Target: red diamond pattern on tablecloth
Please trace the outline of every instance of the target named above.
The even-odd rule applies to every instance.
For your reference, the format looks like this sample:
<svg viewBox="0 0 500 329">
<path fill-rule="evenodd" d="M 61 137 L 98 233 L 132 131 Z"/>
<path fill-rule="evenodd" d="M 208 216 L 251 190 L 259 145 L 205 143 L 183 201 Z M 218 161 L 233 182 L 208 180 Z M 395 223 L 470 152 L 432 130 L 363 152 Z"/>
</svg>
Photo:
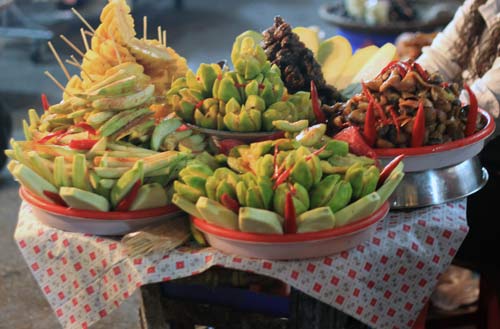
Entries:
<svg viewBox="0 0 500 329">
<path fill-rule="evenodd" d="M 142 284 L 167 281 L 200 273 L 214 265 L 254 272 L 279 279 L 375 328 L 410 328 L 430 295 L 439 275 L 448 266 L 467 233 L 465 200 L 461 200 L 408 213 L 392 213 L 380 223 L 374 236 L 368 241 L 350 250 L 324 258 L 298 261 L 274 261 L 255 259 L 223 254 L 212 248 L 199 249 L 179 248 L 165 255 L 155 254 L 133 259 L 127 257 L 120 242 L 112 239 L 59 231 L 42 225 L 35 219 L 30 207 L 24 203 L 21 207 L 15 238 L 28 265 L 63 327 L 69 329 L 86 328 L 114 310 Z"/>
</svg>

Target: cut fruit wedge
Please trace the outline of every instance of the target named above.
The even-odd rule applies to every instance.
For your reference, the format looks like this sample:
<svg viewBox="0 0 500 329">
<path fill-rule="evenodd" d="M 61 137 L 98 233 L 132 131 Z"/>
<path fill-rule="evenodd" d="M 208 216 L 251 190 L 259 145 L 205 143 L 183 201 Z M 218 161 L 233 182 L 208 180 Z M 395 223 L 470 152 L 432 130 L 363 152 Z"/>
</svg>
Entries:
<svg viewBox="0 0 500 329">
<path fill-rule="evenodd" d="M 299 38 L 299 40 L 305 44 L 305 46 L 311 50 L 316 57 L 320 45 L 320 41 L 317 29 L 302 27 L 297 27 L 292 30 L 292 32 L 297 34 Z"/>
<path fill-rule="evenodd" d="M 165 206 L 168 202 L 167 195 L 165 190 L 159 183 L 155 183 L 143 185 L 139 188 L 137 196 L 131 205 L 130 210 L 137 210 L 155 208 Z"/>
<path fill-rule="evenodd" d="M 17 164 L 12 171 L 13 176 L 24 186 L 32 192 L 45 200 L 52 202 L 52 200 L 45 195 L 43 191 L 46 191 L 54 193 L 58 193 L 57 188 L 53 185 L 40 176 L 28 167 L 22 164 Z"/>
<path fill-rule="evenodd" d="M 377 208 L 380 202 L 380 195 L 376 192 L 372 192 L 351 204 L 340 210 L 334 214 L 336 221 L 335 227 L 341 227 L 351 223 L 355 222 L 372 214 Z"/>
<path fill-rule="evenodd" d="M 107 199 L 97 194 L 76 188 L 72 187 L 61 187 L 59 193 L 61 197 L 66 203 L 70 208 L 89 210 L 102 211 L 109 211 L 109 203 Z"/>
<path fill-rule="evenodd" d="M 200 197 L 196 203 L 196 207 L 202 216 L 201 218 L 212 224 L 225 228 L 233 230 L 238 230 L 238 217 L 235 213 L 221 205 L 221 204 L 215 201 L 209 199 L 205 197 Z"/>
<path fill-rule="evenodd" d="M 203 218 L 203 216 L 197 209 L 195 204 L 177 193 L 175 193 L 172 198 L 172 203 L 174 204 L 187 213 L 197 218 Z"/>
<path fill-rule="evenodd" d="M 393 171 L 389 177 L 384 183 L 376 192 L 379 194 L 380 198 L 379 205 L 377 206 L 381 206 L 385 201 L 387 201 L 404 177 L 404 173 L 400 171 L 398 172 Z"/>
<path fill-rule="evenodd" d="M 340 36 L 335 36 L 326 40 L 321 43 L 318 50 L 317 59 L 322 68 L 323 74 L 325 79 L 328 84 L 333 85 L 340 75 L 347 62 L 352 57 L 352 47 L 348 40 Z"/>
<path fill-rule="evenodd" d="M 370 60 L 366 62 L 364 66 L 359 70 L 358 74 L 352 79 L 350 83 L 357 83 L 374 79 L 388 63 L 395 59 L 397 55 L 396 47 L 390 43 L 385 43 L 376 53 L 371 56 Z"/>
<path fill-rule="evenodd" d="M 319 207 L 306 212 L 300 215 L 297 219 L 297 224 L 298 226 L 297 233 L 314 232 L 333 228 L 335 225 L 335 217 L 333 213 L 329 207 Z"/>
<path fill-rule="evenodd" d="M 266 234 L 283 234 L 283 229 L 281 225 L 283 221 L 277 213 L 262 209 L 253 208 L 249 207 L 241 207 L 239 213 L 239 227 L 240 231 L 244 232 Z"/>
<path fill-rule="evenodd" d="M 349 58 L 339 76 L 333 83 L 333 84 L 337 89 L 341 90 L 345 88 L 350 84 L 353 79 L 360 71 L 363 67 L 370 59 L 373 56 L 377 53 L 379 49 L 377 46 L 372 45 L 357 50 L 352 57 Z"/>
</svg>

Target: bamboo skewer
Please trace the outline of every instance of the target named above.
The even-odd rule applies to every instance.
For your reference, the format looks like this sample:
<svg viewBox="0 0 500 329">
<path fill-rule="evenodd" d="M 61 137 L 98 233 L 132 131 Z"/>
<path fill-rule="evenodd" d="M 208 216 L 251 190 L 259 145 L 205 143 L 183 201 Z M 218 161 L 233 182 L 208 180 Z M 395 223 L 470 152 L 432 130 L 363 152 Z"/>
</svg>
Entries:
<svg viewBox="0 0 500 329">
<path fill-rule="evenodd" d="M 81 56 L 83 57 L 84 55 L 84 53 L 69 40 L 63 35 L 60 35 L 60 38 L 71 48 L 77 53 Z"/>
<path fill-rule="evenodd" d="M 147 40 L 147 16 L 144 16 L 143 19 L 143 39 L 146 40 Z"/>
<path fill-rule="evenodd" d="M 122 64 L 121 57 L 117 47 L 116 44 L 113 34 L 111 32 L 110 36 L 112 43 L 112 45 L 116 54 L 117 58 L 119 64 Z"/>
<path fill-rule="evenodd" d="M 80 28 L 80 31 L 81 35 L 84 45 L 86 51 L 90 50 L 87 38 L 84 32 L 84 29 L 82 28 Z"/>
<path fill-rule="evenodd" d="M 161 44 L 162 42 L 162 31 L 161 26 L 159 26 L 157 27 L 158 35 L 158 40 Z"/>
<path fill-rule="evenodd" d="M 167 44 L 167 32 L 165 29 L 162 34 L 163 34 L 162 41 L 162 43 L 166 48 Z"/>
<path fill-rule="evenodd" d="M 54 84 L 58 87 L 64 92 L 66 92 L 64 87 L 50 72 L 46 71 L 43 73 L 52 80 Z"/>
<path fill-rule="evenodd" d="M 87 26 L 92 33 L 95 33 L 95 29 L 93 28 L 92 27 L 88 22 L 76 9 L 72 8 L 71 7 L 72 12 Z"/>
<path fill-rule="evenodd" d="M 59 64 L 61 68 L 68 80 L 70 80 L 70 76 L 68 71 L 63 63 L 60 58 L 57 52 L 50 41 L 49 40 L 48 45 L 54 56 Z"/>
</svg>

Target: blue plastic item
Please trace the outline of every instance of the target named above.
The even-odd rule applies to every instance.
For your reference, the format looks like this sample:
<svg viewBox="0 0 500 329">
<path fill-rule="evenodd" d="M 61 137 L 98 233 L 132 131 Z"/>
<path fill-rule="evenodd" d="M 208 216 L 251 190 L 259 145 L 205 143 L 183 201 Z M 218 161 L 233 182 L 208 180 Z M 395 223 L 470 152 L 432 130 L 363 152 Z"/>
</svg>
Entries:
<svg viewBox="0 0 500 329">
<path fill-rule="evenodd" d="M 242 311 L 258 313 L 275 317 L 289 317 L 289 298 L 285 297 L 256 292 L 238 288 L 221 286 L 215 287 L 208 287 L 203 285 L 191 284 L 182 284 L 166 282 L 161 284 L 162 292 L 166 297 L 173 299 L 186 300 L 193 302 L 217 305 L 228 306 L 238 311 Z"/>
<path fill-rule="evenodd" d="M 358 48 L 362 48 L 371 45 L 375 45 L 380 47 L 387 43 L 394 43 L 398 35 L 397 33 L 392 34 L 388 33 L 387 34 L 383 34 L 379 32 L 375 32 L 371 33 L 367 31 L 356 31 L 344 28 L 338 27 L 337 30 L 337 34 L 344 37 L 350 41 L 351 45 L 354 53 Z"/>
</svg>

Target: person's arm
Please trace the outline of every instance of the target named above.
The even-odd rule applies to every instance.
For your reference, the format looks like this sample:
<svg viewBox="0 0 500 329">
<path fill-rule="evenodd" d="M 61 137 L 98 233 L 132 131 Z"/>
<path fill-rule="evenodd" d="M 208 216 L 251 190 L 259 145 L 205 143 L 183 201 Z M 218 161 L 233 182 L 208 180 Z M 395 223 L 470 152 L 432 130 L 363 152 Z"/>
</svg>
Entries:
<svg viewBox="0 0 500 329">
<path fill-rule="evenodd" d="M 464 70 L 451 59 L 456 57 L 456 52 L 454 48 L 454 45 L 461 37 L 458 32 L 463 24 L 465 15 L 469 13 L 472 4 L 472 0 L 467 0 L 457 11 L 453 19 L 442 32 L 437 35 L 430 46 L 423 48 L 421 56 L 417 60 L 417 62 L 430 72 L 438 72 L 447 80 L 452 80 L 458 76 Z"/>
<path fill-rule="evenodd" d="M 471 86 L 471 88 L 478 100 L 479 107 L 480 107 L 486 110 L 496 118 L 499 117 L 500 111 L 500 57 L 497 57 L 491 69 L 480 78 L 474 81 L 474 82 Z M 466 99 L 463 94 L 462 100 Z M 499 123 L 497 120 L 497 126 Z"/>
</svg>

